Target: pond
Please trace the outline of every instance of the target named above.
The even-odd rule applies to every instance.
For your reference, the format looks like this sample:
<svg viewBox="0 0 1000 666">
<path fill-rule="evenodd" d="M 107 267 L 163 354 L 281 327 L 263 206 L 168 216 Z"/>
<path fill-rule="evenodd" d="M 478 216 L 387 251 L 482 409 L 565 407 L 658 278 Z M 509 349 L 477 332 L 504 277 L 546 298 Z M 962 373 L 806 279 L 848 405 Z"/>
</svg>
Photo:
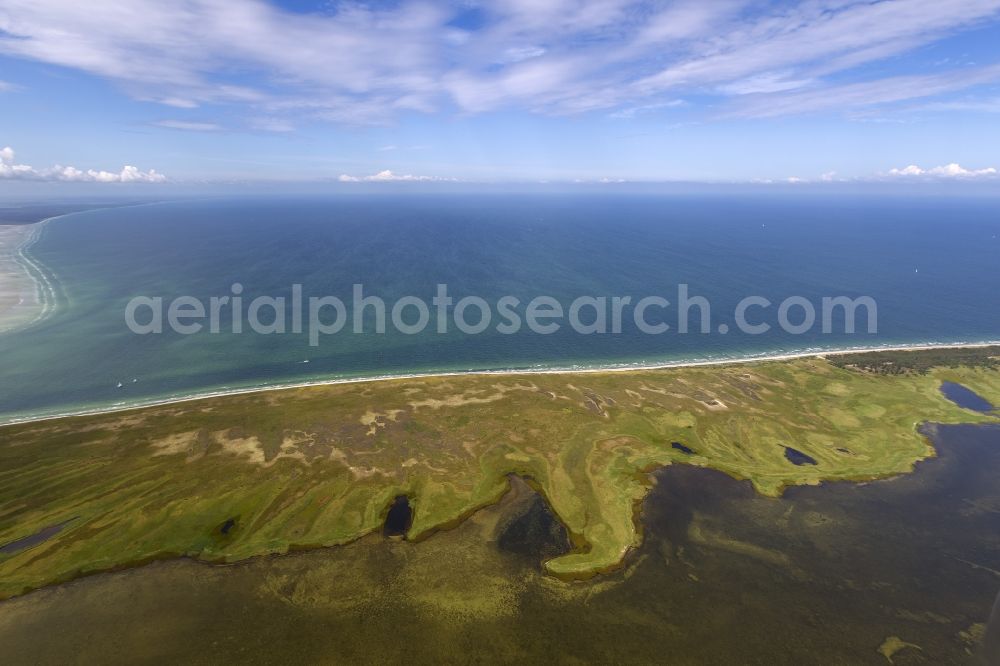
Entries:
<svg viewBox="0 0 1000 666">
<path fill-rule="evenodd" d="M 993 405 L 973 391 L 962 385 L 957 383 L 945 381 L 941 386 L 942 393 L 950 400 L 959 406 L 963 408 L 985 413 L 994 410 Z"/>
<path fill-rule="evenodd" d="M 412 510 L 410 506 L 408 497 L 404 495 L 399 495 L 394 500 L 389 509 L 383 528 L 383 535 L 392 538 L 404 538 L 412 523 Z"/>
<path fill-rule="evenodd" d="M 796 449 L 786 446 L 784 449 L 784 454 L 787 460 L 798 466 L 807 465 L 817 465 L 817 461 L 810 456 Z"/>
</svg>

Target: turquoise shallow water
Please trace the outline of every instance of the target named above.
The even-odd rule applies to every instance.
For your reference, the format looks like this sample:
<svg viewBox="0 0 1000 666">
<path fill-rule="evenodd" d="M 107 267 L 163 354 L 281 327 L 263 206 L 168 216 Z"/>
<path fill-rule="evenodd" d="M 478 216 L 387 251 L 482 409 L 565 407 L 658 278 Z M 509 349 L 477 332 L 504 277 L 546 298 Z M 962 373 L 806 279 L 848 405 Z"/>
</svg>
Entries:
<svg viewBox="0 0 1000 666">
<path fill-rule="evenodd" d="M 0 336 L 0 419 L 112 405 L 222 389 L 327 378 L 454 370 L 592 366 L 733 357 L 809 349 L 1000 339 L 1000 203 L 991 199 L 829 199 L 817 197 L 696 197 L 592 194 L 583 196 L 531 195 L 411 195 L 183 202 L 77 213 L 53 220 L 31 252 L 59 282 L 57 313 L 35 328 Z M 221 333 L 135 335 L 125 326 L 125 305 L 134 295 L 207 298 L 229 294 L 234 281 L 243 284 L 246 303 L 257 295 L 290 296 L 292 284 L 302 284 L 306 296 L 335 295 L 350 303 L 353 283 L 390 302 L 409 294 L 430 302 L 438 283 L 446 283 L 455 299 L 472 294 L 491 302 L 510 294 L 525 302 L 538 295 L 551 295 L 566 306 L 578 296 L 661 296 L 675 302 L 680 282 L 712 303 L 712 333 L 646 335 L 635 328 L 627 309 L 621 334 L 580 335 L 565 325 L 555 334 L 501 334 L 492 326 L 481 335 L 435 334 L 434 322 L 420 335 L 339 332 L 310 348 L 306 334 L 269 335 Z M 777 302 L 798 295 L 818 304 L 822 296 L 872 296 L 878 304 L 878 334 L 842 334 L 843 321 L 834 320 L 834 334 L 824 334 L 818 324 L 805 335 L 790 335 L 775 327 L 764 335 L 744 335 L 732 327 L 735 304 L 750 294 L 764 296 L 776 304 L 768 311 L 756 310 L 752 318 L 776 324 Z M 726 335 L 718 333 L 718 324 L 732 326 Z M 668 311 L 665 321 L 676 324 L 676 314 Z"/>
</svg>

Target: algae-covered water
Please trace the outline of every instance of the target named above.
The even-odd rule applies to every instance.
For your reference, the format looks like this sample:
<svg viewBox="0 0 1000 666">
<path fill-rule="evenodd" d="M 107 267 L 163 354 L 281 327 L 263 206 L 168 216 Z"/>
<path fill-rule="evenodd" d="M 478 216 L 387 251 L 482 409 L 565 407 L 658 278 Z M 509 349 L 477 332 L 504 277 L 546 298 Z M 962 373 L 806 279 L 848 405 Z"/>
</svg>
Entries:
<svg viewBox="0 0 1000 666">
<path fill-rule="evenodd" d="M 304 663 L 387 662 L 431 663 L 560 662 L 708 664 L 889 664 L 940 664 L 987 663 L 979 648 L 983 641 L 997 646 L 999 626 L 987 626 L 1000 583 L 1000 426 L 930 426 L 940 456 L 920 463 L 914 474 L 866 484 L 840 483 L 790 489 L 780 500 L 755 496 L 749 485 L 709 470 L 677 464 L 662 470 L 641 511 L 646 540 L 623 570 L 583 582 L 565 583 L 541 574 L 539 562 L 567 548 L 566 537 L 526 484 L 513 480 L 513 489 L 499 505 L 482 510 L 457 527 L 416 543 L 373 535 L 347 546 L 258 559 L 226 567 L 175 560 L 80 580 L 0 603 L 0 655 L 5 663 L 113 662 L 216 663 L 220 661 Z"/>
</svg>

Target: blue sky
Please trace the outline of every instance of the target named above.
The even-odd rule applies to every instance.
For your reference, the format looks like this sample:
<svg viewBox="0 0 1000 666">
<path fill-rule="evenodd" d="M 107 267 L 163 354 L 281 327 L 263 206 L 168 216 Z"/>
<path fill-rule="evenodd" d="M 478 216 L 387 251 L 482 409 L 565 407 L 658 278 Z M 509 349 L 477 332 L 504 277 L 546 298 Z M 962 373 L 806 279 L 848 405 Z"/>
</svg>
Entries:
<svg viewBox="0 0 1000 666">
<path fill-rule="evenodd" d="M 582 181 L 829 182 L 1000 181 L 1000 0 L 921 0 L 766 2 L 739 0 L 547 0 L 331 2 L 233 0 L 3 0 L 0 17 L 0 193 L 26 182 L 171 183 L 261 181 L 389 182 L 398 180 L 495 182 Z"/>
</svg>

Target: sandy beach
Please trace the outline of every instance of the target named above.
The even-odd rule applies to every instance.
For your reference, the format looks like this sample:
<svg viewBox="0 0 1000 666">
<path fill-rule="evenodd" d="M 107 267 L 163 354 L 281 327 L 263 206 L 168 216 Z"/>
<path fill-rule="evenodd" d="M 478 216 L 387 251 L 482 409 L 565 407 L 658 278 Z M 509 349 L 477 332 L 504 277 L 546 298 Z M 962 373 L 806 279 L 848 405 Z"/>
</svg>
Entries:
<svg viewBox="0 0 1000 666">
<path fill-rule="evenodd" d="M 1000 346 L 1000 340 L 959 343 L 916 343 L 909 345 L 893 345 L 805 351 L 709 360 L 698 360 L 614 366 L 493 370 L 405 373 L 365 377 L 326 379 L 218 390 L 129 403 L 119 403 L 105 407 L 21 418 L 11 418 L 0 422 L 0 427 L 81 416 L 115 413 L 153 407 L 235 395 L 243 395 L 292 389 L 345 384 L 358 384 L 423 378 L 464 376 L 503 377 L 561 374 L 576 375 L 638 372 L 667 369 L 787 361 L 805 358 L 819 358 L 840 355 L 894 351 L 915 351 L 941 349 L 972 349 Z"/>
<path fill-rule="evenodd" d="M 33 264 L 23 251 L 34 242 L 41 227 L 35 223 L 31 225 L 20 225 L 0 226 L 0 333 L 27 325 L 39 318 L 45 311 L 46 301 L 37 281 L 33 276 L 30 268 Z"/>
</svg>

